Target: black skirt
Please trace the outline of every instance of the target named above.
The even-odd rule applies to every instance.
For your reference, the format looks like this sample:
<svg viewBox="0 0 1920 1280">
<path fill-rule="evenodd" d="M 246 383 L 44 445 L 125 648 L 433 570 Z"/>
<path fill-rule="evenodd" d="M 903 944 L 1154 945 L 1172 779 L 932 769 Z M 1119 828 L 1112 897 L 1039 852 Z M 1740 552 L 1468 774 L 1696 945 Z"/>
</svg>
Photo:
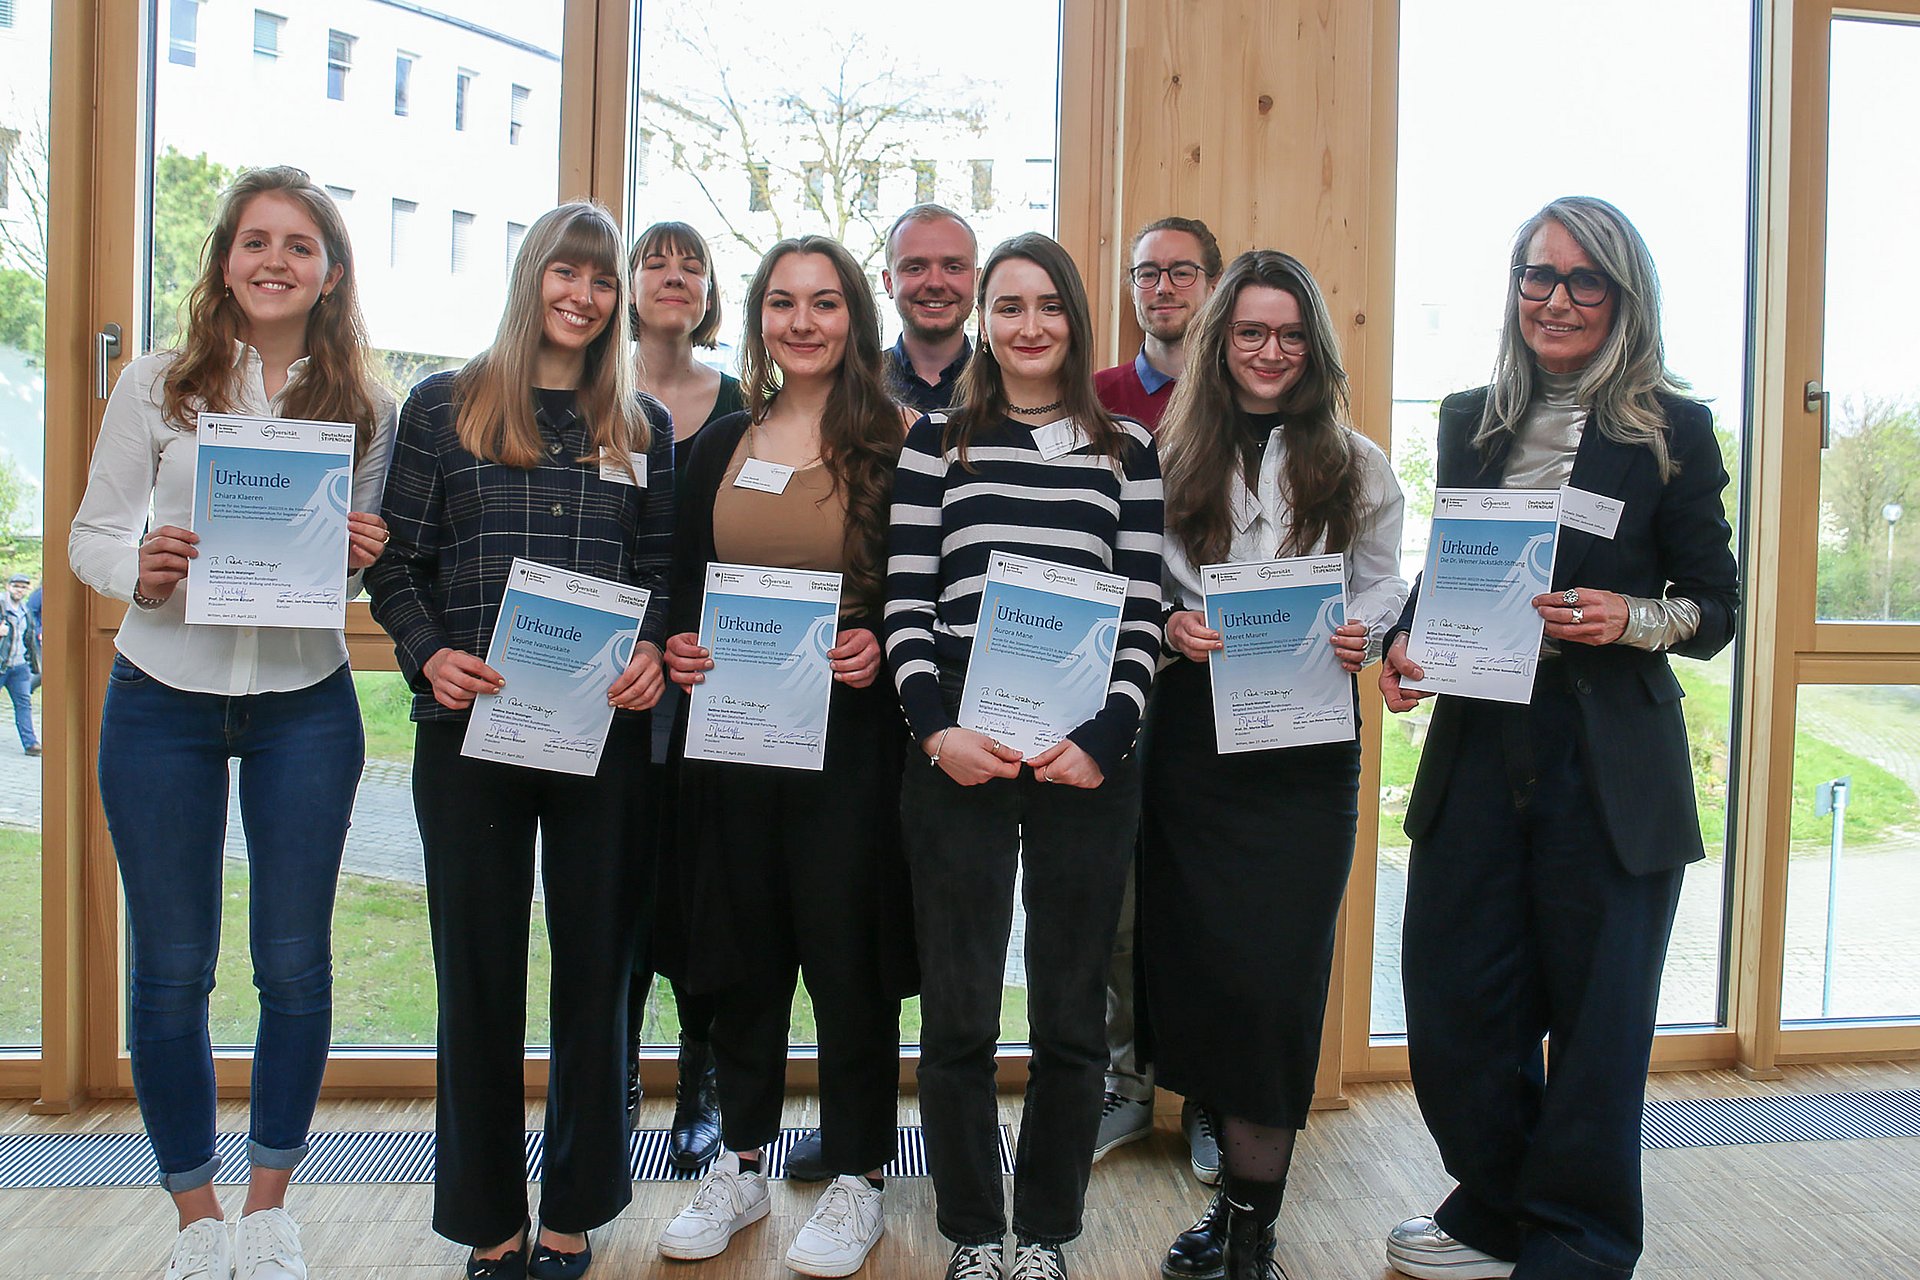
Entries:
<svg viewBox="0 0 1920 1280">
<path fill-rule="evenodd" d="M 1340 903 L 1351 868 L 1357 819 L 1359 745 L 1350 742 L 1221 755 L 1217 752 L 1208 668 L 1182 659 L 1161 673 L 1153 689 L 1142 746 L 1144 770 L 1140 942 L 1157 1082 L 1222 1114 L 1272 1126 L 1303 1128 L 1313 1093 Z"/>
</svg>

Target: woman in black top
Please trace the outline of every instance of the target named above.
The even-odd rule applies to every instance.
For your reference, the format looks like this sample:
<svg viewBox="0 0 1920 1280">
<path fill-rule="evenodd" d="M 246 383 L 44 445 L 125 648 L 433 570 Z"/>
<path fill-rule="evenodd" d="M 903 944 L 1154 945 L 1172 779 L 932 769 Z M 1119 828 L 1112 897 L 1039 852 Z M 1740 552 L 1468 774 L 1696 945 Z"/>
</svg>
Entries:
<svg viewBox="0 0 1920 1280">
<path fill-rule="evenodd" d="M 643 885 L 649 709 L 659 696 L 672 510 L 673 442 L 664 409 L 633 392 L 618 228 L 602 207 L 576 202 L 546 213 L 529 231 L 515 264 L 496 342 L 459 371 L 421 382 L 405 404 L 384 502 L 393 542 L 368 581 L 375 616 L 394 638 L 400 666 L 414 690 L 414 796 L 424 852 L 439 1008 L 435 1230 L 473 1248 L 469 1277 L 562 1279 L 583 1274 L 590 1258 L 585 1232 L 612 1219 L 631 1198 L 623 1108 L 626 1004 L 637 910 Z M 466 757 L 460 751 L 475 697 L 502 689 L 501 676 L 483 661 L 514 557 L 650 589 L 652 595 L 632 659 L 606 691 L 615 715 L 596 775 L 576 776 Z M 552 957 L 552 1055 L 540 1235 L 530 1238 L 525 1190 L 523 1058 L 528 928 L 537 827 Z"/>
</svg>

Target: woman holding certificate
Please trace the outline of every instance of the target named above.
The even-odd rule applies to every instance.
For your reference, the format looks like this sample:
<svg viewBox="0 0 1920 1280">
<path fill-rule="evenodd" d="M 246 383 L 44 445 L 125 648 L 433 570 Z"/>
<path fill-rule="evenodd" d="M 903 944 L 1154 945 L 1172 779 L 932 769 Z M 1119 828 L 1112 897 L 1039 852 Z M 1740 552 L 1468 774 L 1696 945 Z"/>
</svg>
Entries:
<svg viewBox="0 0 1920 1280">
<path fill-rule="evenodd" d="M 1204 1217 L 1172 1244 L 1161 1270 L 1167 1276 L 1267 1280 L 1275 1248 L 1274 1228 L 1298 1131 L 1305 1126 L 1317 1065 L 1339 906 L 1354 853 L 1360 760 L 1352 678 L 1399 614 L 1408 590 L 1398 571 L 1404 498 L 1384 453 L 1347 423 L 1348 389 L 1332 317 L 1310 272 L 1286 253 L 1255 249 L 1230 263 L 1187 337 L 1188 363 L 1158 432 L 1166 487 L 1167 646 L 1179 656 L 1158 676 L 1144 734 L 1143 952 L 1159 1082 L 1218 1116 L 1224 1182 Z M 1235 719 L 1217 718 L 1215 701 L 1247 678 L 1225 672 L 1264 646 L 1304 652 L 1305 660 L 1272 677 L 1295 690 L 1314 683 L 1318 703 L 1241 710 Z M 1221 576 L 1202 567 L 1260 564 L 1247 583 L 1281 583 L 1304 567 L 1303 585 L 1237 593 L 1223 610 Z M 1272 726 L 1278 720 L 1298 727 L 1289 737 L 1233 738 L 1244 725 Z M 1247 617 L 1269 619 L 1266 636 L 1242 626 Z M 1345 613 L 1312 603 L 1341 600 Z"/>
<path fill-rule="evenodd" d="M 895 1155 L 899 1001 L 912 990 L 910 934 L 889 926 L 909 912 L 899 834 L 899 780 L 905 740 L 896 703 L 880 674 L 879 617 L 882 606 L 888 500 L 905 425 L 885 388 L 878 311 L 858 263 L 836 241 L 812 235 L 775 244 L 752 277 L 746 302 L 744 384 L 748 409 L 704 428 L 685 468 L 676 532 L 668 667 L 700 711 L 703 683 L 738 677 L 703 624 L 722 594 L 753 611 L 754 599 L 719 591 L 713 565 L 795 570 L 827 576 L 824 637 L 813 656 L 826 706 L 824 755 L 810 766 L 727 756 L 740 739 L 724 729 L 726 751 L 707 751 L 699 728 L 689 729 L 679 799 L 679 835 L 690 918 L 712 924 L 714 944 L 689 950 L 688 985 L 714 995 L 713 1047 L 718 1064 L 724 1150 L 658 1243 L 667 1258 L 698 1259 L 719 1255 L 735 1232 L 767 1214 L 764 1149 L 779 1134 L 794 989 L 803 974 L 817 1024 L 824 1155 L 835 1176 L 786 1252 L 786 1265 L 806 1276 L 844 1276 L 858 1270 L 883 1231 L 882 1169 Z"/>
<path fill-rule="evenodd" d="M 1431 1215 L 1404 1221 L 1389 1234 L 1388 1260 L 1408 1276 L 1610 1279 L 1630 1275 L 1642 1250 L 1641 1111 L 1664 957 L 1686 864 L 1703 857 L 1679 687 L 1667 654 L 1711 658 L 1733 638 L 1738 576 L 1721 495 L 1728 482 L 1708 412 L 1664 366 L 1657 278 L 1645 241 L 1621 212 L 1598 198 L 1556 199 L 1524 224 L 1514 242 L 1501 342 L 1490 386 L 1448 397 L 1440 409 L 1437 484 L 1447 487 L 1560 490 L 1561 519 L 1550 590 L 1531 599 L 1545 632 L 1529 702 L 1507 703 L 1445 695 L 1436 702 L 1405 823 L 1412 845 L 1405 924 L 1404 973 L 1411 1072 L 1423 1114 L 1457 1187 Z M 1426 694 L 1402 683 L 1424 675 L 1407 650 L 1412 606 L 1393 632 L 1380 682 L 1390 711 L 1406 711 Z"/>
<path fill-rule="evenodd" d="M 224 195 L 189 299 L 179 347 L 134 359 L 119 378 L 104 414 L 85 495 L 70 530 L 73 571 L 100 594 L 132 604 L 120 628 L 102 716 L 99 765 L 101 797 L 126 893 L 131 952 L 128 1034 L 134 1084 L 164 1186 L 173 1195 L 181 1225 L 166 1276 L 269 1280 L 305 1275 L 297 1228 L 283 1206 L 291 1173 L 303 1157 L 331 1037 L 330 929 L 335 886 L 364 752 L 362 724 L 340 629 L 186 625 L 184 604 L 199 539 L 191 529 L 200 412 L 351 424 L 354 438 L 349 512 L 337 546 L 347 595 L 388 542 L 377 508 L 393 436 L 393 401 L 370 373 L 350 243 L 338 207 L 303 171 L 287 167 L 246 171 Z M 262 1006 L 254 1056 L 249 1191 L 233 1240 L 215 1194 L 215 1085 L 207 1011 L 218 950 L 230 759 L 238 757 L 249 863 L 254 977 Z"/>
<path fill-rule="evenodd" d="M 1004 242 L 990 254 L 976 286 L 984 340 L 961 378 L 959 407 L 922 418 L 910 429 L 895 483 L 887 590 L 887 654 L 913 734 L 928 762 L 909 761 L 902 796 L 922 981 L 921 1105 L 941 1231 L 954 1245 L 948 1280 L 1058 1280 L 1066 1274 L 1060 1246 L 1078 1235 L 1103 1095 L 1105 973 L 1137 826 L 1140 788 L 1132 747 L 1160 647 L 1161 480 L 1151 435 L 1102 409 L 1092 386 L 1092 329 L 1082 280 L 1067 253 L 1048 237 L 1027 233 Z M 1007 1272 L 994 1065 L 1016 874 L 1023 868 L 1031 1060 L 1014 1180 L 1015 1264 Z M 978 659 L 1016 670 L 994 640 L 1012 634 L 1030 651 L 1046 649 L 1078 602 L 1038 605 L 1039 591 L 989 597 L 989 581 L 1009 565 L 1049 582 L 1085 581 L 1114 594 L 1113 613 L 1062 669 L 1073 682 L 969 685 L 969 666 Z M 1047 746 L 1024 751 L 966 722 L 1006 725 L 1085 702 L 1085 717 L 1050 731 Z M 989 708 L 992 718 L 963 715 L 963 706 Z"/>
<path fill-rule="evenodd" d="M 624 1114 L 627 996 L 645 868 L 649 710 L 659 696 L 672 515 L 673 443 L 664 409 L 634 392 L 620 231 L 601 206 L 573 202 L 543 215 L 529 230 L 514 264 L 496 342 L 461 369 L 419 383 L 403 408 L 385 500 L 394 542 L 370 581 L 375 616 L 394 638 L 399 663 L 414 689 L 414 798 L 424 851 L 439 1009 L 435 1230 L 470 1247 L 469 1277 L 578 1277 L 591 1260 L 586 1231 L 612 1219 L 631 1199 Z M 502 675 L 484 660 L 515 560 L 651 591 L 629 661 L 603 694 L 613 714 L 595 772 L 581 775 L 462 754 L 476 697 L 502 692 Z M 528 934 L 537 829 L 552 959 L 551 1062 L 540 1232 L 527 1224 L 523 1067 Z"/>
</svg>

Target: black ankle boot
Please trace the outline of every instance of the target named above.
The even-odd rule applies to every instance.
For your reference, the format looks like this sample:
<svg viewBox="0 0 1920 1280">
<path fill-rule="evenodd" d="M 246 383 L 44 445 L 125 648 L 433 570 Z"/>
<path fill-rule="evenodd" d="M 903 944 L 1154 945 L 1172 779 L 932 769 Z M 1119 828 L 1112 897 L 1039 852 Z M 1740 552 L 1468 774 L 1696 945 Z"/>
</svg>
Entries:
<svg viewBox="0 0 1920 1280">
<path fill-rule="evenodd" d="M 706 1041 L 691 1041 L 681 1037 L 676 1090 L 676 1106 L 670 1138 L 669 1159 L 674 1166 L 684 1169 L 696 1169 L 717 1153 L 721 1142 L 721 1119 L 717 1093 L 716 1069 L 710 1046 Z"/>
<path fill-rule="evenodd" d="M 1225 1254 L 1228 1211 L 1224 1195 L 1216 1191 L 1205 1213 L 1192 1227 L 1179 1234 L 1169 1247 L 1161 1266 L 1161 1274 L 1168 1280 L 1217 1280 L 1225 1274 Z"/>
<path fill-rule="evenodd" d="M 628 1129 L 632 1130 L 637 1126 L 639 1107 L 643 1097 L 643 1089 L 640 1071 L 642 1055 L 642 1039 L 637 1027 L 630 1038 L 628 1061 L 628 1075 L 626 1095 L 626 1116 Z"/>
<path fill-rule="evenodd" d="M 1224 1261 L 1224 1280 L 1286 1280 L 1284 1271 L 1274 1262 L 1276 1243 L 1273 1219 L 1261 1220 L 1262 1216 L 1231 1201 L 1223 1194 L 1220 1199 L 1227 1204 Z"/>
</svg>

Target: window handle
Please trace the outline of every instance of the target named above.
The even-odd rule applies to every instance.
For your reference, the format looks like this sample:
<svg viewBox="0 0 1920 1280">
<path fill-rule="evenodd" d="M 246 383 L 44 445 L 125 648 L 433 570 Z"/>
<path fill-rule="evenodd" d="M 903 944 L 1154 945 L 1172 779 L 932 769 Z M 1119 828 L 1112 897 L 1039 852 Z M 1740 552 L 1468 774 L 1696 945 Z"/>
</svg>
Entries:
<svg viewBox="0 0 1920 1280">
<path fill-rule="evenodd" d="M 1805 386 L 1805 408 L 1807 412 L 1819 414 L 1820 438 L 1820 446 L 1822 450 L 1829 448 L 1831 443 L 1830 423 L 1831 415 L 1831 392 L 1823 388 L 1818 381 L 1808 381 Z"/>
<path fill-rule="evenodd" d="M 96 399 L 107 400 L 111 391 L 110 363 L 120 355 L 122 330 L 120 324 L 109 322 L 95 336 L 95 351 Z"/>
</svg>

